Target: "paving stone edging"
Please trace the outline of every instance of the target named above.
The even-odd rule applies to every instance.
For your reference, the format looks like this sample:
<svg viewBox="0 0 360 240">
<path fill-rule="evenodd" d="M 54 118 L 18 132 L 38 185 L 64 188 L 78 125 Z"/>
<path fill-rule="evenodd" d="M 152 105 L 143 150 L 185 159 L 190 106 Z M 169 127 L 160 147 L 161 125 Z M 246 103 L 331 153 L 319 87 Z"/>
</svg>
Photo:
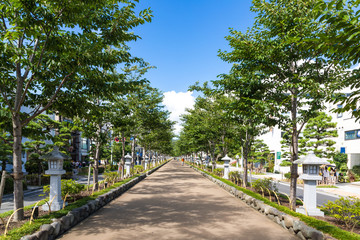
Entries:
<svg viewBox="0 0 360 240">
<path fill-rule="evenodd" d="M 163 166 L 170 161 L 166 161 L 157 167 L 152 169 L 145 173 L 144 173 L 128 182 L 98 197 L 94 200 L 90 200 L 84 205 L 78 208 L 76 208 L 68 212 L 67 215 L 57 219 L 52 219 L 52 224 L 44 224 L 40 226 L 40 230 L 30 235 L 23 236 L 20 240 L 52 240 L 61 235 L 82 221 L 101 208 L 124 193 L 129 189 Z"/>
<path fill-rule="evenodd" d="M 322 232 L 311 227 L 307 225 L 303 222 L 294 217 L 282 212 L 275 208 L 268 205 L 262 201 L 252 197 L 237 189 L 195 168 L 191 166 L 194 170 L 200 173 L 205 177 L 212 181 L 231 194 L 240 199 L 250 206 L 287 230 L 298 237 L 303 240 L 318 240 L 335 239 L 331 237 L 325 236 Z"/>
</svg>

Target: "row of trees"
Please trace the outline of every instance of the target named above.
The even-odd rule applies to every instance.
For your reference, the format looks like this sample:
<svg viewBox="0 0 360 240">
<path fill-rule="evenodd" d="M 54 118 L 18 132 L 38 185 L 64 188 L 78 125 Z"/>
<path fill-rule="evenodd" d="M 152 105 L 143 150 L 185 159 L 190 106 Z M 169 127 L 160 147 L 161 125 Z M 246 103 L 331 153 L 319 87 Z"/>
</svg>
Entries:
<svg viewBox="0 0 360 240">
<path fill-rule="evenodd" d="M 40 114 L 53 112 L 71 119 L 78 124 L 76 131 L 82 131 L 85 136 L 91 139 L 94 146 L 95 171 L 94 176 L 97 183 L 97 165 L 101 155 L 101 150 L 108 140 L 110 130 L 122 135 L 131 134 L 138 137 L 147 148 L 165 152 L 170 150 L 164 142 L 171 139 L 172 123 L 167 120 L 168 114 L 160 105 L 162 97 L 160 92 L 150 87 L 148 82 L 141 77 L 150 67 L 141 58 L 132 56 L 127 43 L 141 38 L 132 31 L 135 27 L 151 21 L 152 13 L 150 9 L 145 9 L 139 12 L 135 11 L 137 0 L 102 0 L 46 1 L 42 0 L 32 1 L 7 0 L 1 3 L 0 44 L 0 148 L 1 156 L 13 154 L 14 208 L 19 209 L 13 218 L 17 221 L 23 219 L 23 175 L 22 168 L 23 136 L 27 136 L 35 140 L 44 141 L 43 133 L 27 135 L 27 129 L 33 124 L 39 121 Z M 57 136 L 62 135 L 57 131 Z"/>
<path fill-rule="evenodd" d="M 201 90 L 204 96 L 197 99 L 193 110 L 183 117 L 184 129 L 180 135 L 179 148 L 182 153 L 201 151 L 210 152 L 214 163 L 216 147 L 222 156 L 229 152 L 229 146 L 233 148 L 238 144 L 237 152 L 242 150 L 245 172 L 252 143 L 256 137 L 263 133 L 264 129 L 277 125 L 288 133 L 291 168 L 290 196 L 294 204 L 296 199 L 297 165 L 292 163 L 299 158 L 299 136 L 310 119 L 315 118 L 324 107 L 325 102 L 340 102 L 345 106 L 337 111 L 355 110 L 360 96 L 359 91 L 358 70 L 346 70 L 359 61 L 359 51 L 357 47 L 359 43 L 359 11 L 355 11 L 359 5 L 359 1 L 351 1 L 335 0 L 331 1 L 315 0 L 254 0 L 251 10 L 257 14 L 254 25 L 245 32 L 232 29 L 227 37 L 231 51 L 219 51 L 219 58 L 233 65 L 229 73 L 220 75 L 218 80 L 212 81 L 211 88 L 208 84 L 191 86 L 190 90 Z M 354 90 L 348 98 L 340 92 L 343 87 L 350 87 Z M 191 122 L 206 124 L 205 129 Z M 358 110 L 352 112 L 356 118 L 360 117 Z M 244 185 L 248 181 L 245 173 Z"/>
</svg>

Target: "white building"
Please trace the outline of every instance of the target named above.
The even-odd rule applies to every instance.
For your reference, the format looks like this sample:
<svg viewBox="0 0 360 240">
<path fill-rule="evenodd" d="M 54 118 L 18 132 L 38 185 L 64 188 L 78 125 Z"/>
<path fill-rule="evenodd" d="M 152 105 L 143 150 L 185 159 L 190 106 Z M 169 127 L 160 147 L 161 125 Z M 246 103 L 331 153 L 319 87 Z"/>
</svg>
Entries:
<svg viewBox="0 0 360 240">
<path fill-rule="evenodd" d="M 71 157 L 73 161 L 78 161 L 83 162 L 87 157 L 89 155 L 90 143 L 88 139 L 81 136 L 81 132 L 74 132 L 76 133 L 72 133 L 71 146 L 69 153 L 71 154 Z M 22 172 L 26 172 L 25 168 L 25 164 L 28 159 L 30 154 L 23 148 L 22 153 Z M 62 117 L 54 113 L 54 114 L 47 115 L 53 120 L 54 120 L 61 122 L 63 121 L 70 122 L 72 121 L 70 120 Z M 6 171 L 11 173 L 13 168 L 12 164 L 7 164 L 6 167 Z M 22 107 L 21 110 L 23 112 L 31 112 L 31 109 L 30 109 L 26 107 Z M 23 144 L 28 141 L 32 141 L 31 140 L 23 136 L 22 141 Z M 45 144 L 50 144 L 53 143 L 49 140 L 45 140 Z M 51 130 L 51 135 L 55 135 L 55 130 Z M 8 156 L 11 160 L 14 156 Z M 1 169 L 1 164 L 0 167 Z"/>
<path fill-rule="evenodd" d="M 354 117 L 352 117 L 350 112 L 342 113 L 338 114 L 331 111 L 332 109 L 341 108 L 343 107 L 340 105 L 336 105 L 327 103 L 325 112 L 332 117 L 332 121 L 337 123 L 338 137 L 331 140 L 337 141 L 335 145 L 336 150 L 342 153 L 346 153 L 348 157 L 348 165 L 347 163 L 349 169 L 356 165 L 360 165 L 360 122 L 356 122 Z M 282 140 L 282 130 L 276 126 L 269 131 L 265 134 L 259 137 L 261 139 L 269 146 L 270 152 L 274 154 L 275 158 L 275 166 L 274 170 L 281 171 L 279 164 L 283 161 L 280 141 Z"/>
</svg>

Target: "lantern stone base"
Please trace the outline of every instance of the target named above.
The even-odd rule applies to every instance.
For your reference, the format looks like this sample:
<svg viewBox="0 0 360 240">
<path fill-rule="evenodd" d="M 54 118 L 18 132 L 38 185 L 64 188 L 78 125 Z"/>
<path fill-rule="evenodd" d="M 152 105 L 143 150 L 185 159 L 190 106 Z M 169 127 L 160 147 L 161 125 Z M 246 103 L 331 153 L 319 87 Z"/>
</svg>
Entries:
<svg viewBox="0 0 360 240">
<path fill-rule="evenodd" d="M 300 207 L 296 209 L 296 212 L 306 215 L 311 216 L 319 216 L 324 217 L 324 212 L 323 212 L 319 209 L 318 208 L 312 209 L 306 209 L 306 211 L 304 207 Z"/>
<path fill-rule="evenodd" d="M 51 207 L 51 211 L 57 211 L 62 209 L 63 207 L 63 202 L 62 200 L 57 202 L 52 202 Z M 42 210 L 45 211 L 49 211 L 49 206 L 48 204 L 44 204 L 43 206 L 42 204 Z M 67 205 L 67 202 L 65 202 L 65 205 Z"/>
</svg>

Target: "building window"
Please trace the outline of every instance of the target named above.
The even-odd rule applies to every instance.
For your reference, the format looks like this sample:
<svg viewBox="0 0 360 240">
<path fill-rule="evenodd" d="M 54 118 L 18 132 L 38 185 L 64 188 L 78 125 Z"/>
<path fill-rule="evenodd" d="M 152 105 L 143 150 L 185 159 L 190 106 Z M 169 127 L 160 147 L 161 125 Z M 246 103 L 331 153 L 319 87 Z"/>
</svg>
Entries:
<svg viewBox="0 0 360 240">
<path fill-rule="evenodd" d="M 87 150 L 88 148 L 87 139 L 86 138 L 82 138 L 81 147 L 83 149 Z"/>
<path fill-rule="evenodd" d="M 357 138 L 356 133 L 358 131 L 354 130 L 351 130 L 353 131 L 346 131 L 345 134 L 345 140 L 352 140 Z"/>
<path fill-rule="evenodd" d="M 344 113 L 340 112 L 337 114 L 337 118 L 342 118 L 343 114 Z M 342 104 L 338 104 L 340 105 L 337 105 L 338 110 L 339 109 L 343 108 Z"/>
</svg>

